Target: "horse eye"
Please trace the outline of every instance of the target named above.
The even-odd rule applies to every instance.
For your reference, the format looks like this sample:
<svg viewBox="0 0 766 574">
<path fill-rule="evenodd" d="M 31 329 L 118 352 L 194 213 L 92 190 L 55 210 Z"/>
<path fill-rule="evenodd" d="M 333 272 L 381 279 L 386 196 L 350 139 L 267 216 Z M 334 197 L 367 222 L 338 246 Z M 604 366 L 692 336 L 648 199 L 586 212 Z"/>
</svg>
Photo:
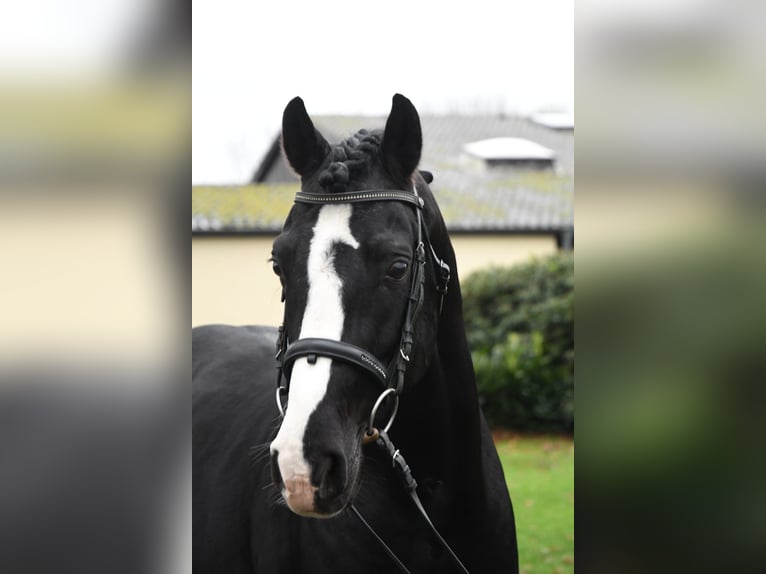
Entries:
<svg viewBox="0 0 766 574">
<path fill-rule="evenodd" d="M 281 269 L 279 265 L 276 261 L 272 261 L 272 267 L 273 271 L 277 276 L 281 276 Z"/>
<path fill-rule="evenodd" d="M 395 261 L 389 268 L 387 273 L 389 277 L 393 278 L 398 280 L 403 278 L 407 271 L 408 267 L 408 263 L 404 261 Z"/>
</svg>

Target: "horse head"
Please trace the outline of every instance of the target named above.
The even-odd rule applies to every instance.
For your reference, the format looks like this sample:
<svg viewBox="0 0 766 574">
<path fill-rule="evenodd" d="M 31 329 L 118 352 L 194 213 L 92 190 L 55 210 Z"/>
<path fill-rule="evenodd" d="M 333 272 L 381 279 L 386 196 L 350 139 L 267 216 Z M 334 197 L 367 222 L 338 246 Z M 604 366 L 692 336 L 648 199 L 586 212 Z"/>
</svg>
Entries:
<svg viewBox="0 0 766 574">
<path fill-rule="evenodd" d="M 430 261 L 438 261 L 428 241 L 429 226 L 422 198 L 426 196 L 426 212 L 433 201 L 424 178 L 416 169 L 421 155 L 422 137 L 419 116 L 409 99 L 396 94 L 384 130 L 362 131 L 336 145 L 330 145 L 314 126 L 300 98 L 292 99 L 283 115 L 282 145 L 286 157 L 301 179 L 301 192 L 273 246 L 273 267 L 282 284 L 285 307 L 283 351 L 293 357 L 283 365 L 289 385 L 289 399 L 282 424 L 270 447 L 273 480 L 291 511 L 304 516 L 331 517 L 350 505 L 359 487 L 363 443 L 375 401 L 391 388 L 378 414 L 387 421 L 400 394 L 423 377 L 435 355 L 439 296 L 422 296 L 439 283 Z"/>
</svg>

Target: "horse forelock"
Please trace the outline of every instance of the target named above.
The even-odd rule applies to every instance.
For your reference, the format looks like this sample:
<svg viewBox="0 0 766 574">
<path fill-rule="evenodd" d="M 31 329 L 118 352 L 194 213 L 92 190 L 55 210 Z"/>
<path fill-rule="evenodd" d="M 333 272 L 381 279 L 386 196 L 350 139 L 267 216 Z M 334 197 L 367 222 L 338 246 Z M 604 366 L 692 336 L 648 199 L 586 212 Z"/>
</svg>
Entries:
<svg viewBox="0 0 766 574">
<path fill-rule="evenodd" d="M 370 131 L 363 129 L 335 146 L 331 150 L 329 156 L 329 165 L 319 173 L 318 180 L 320 185 L 326 193 L 343 193 L 349 190 L 350 183 L 360 180 L 369 174 L 374 164 L 378 160 L 383 133 L 379 130 Z"/>
</svg>

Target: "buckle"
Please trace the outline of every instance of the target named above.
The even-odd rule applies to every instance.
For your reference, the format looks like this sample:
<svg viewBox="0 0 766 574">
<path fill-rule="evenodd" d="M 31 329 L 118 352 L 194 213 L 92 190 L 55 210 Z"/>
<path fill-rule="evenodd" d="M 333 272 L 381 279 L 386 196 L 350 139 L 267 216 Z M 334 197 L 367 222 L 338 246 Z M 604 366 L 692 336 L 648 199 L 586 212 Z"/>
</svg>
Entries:
<svg viewBox="0 0 766 574">
<path fill-rule="evenodd" d="M 438 260 L 439 269 L 439 280 L 437 286 L 437 290 L 440 294 L 445 295 L 448 291 L 448 286 L 451 276 L 451 269 L 447 264 L 440 260 Z"/>
</svg>

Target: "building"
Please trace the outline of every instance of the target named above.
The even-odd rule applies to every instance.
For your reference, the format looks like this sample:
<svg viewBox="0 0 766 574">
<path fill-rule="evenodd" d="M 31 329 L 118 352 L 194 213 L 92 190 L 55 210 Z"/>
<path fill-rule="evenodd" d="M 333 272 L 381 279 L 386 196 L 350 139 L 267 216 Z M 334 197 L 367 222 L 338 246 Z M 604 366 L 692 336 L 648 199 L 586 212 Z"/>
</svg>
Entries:
<svg viewBox="0 0 766 574">
<path fill-rule="evenodd" d="M 435 178 L 431 186 L 451 234 L 461 278 L 480 268 L 495 265 L 508 265 L 573 247 L 574 129 L 572 117 L 560 114 L 540 114 L 528 118 L 517 116 L 421 116 L 424 139 L 420 168 L 432 172 Z M 281 154 L 278 135 L 256 169 L 251 184 L 240 186 L 196 186 L 192 191 L 193 324 L 220 322 L 236 324 L 259 323 L 276 324 L 281 320 L 280 288 L 267 263 L 273 238 L 279 233 L 299 183 Z M 337 142 L 363 128 L 384 127 L 385 117 L 319 116 L 311 118 L 328 141 Z"/>
</svg>

